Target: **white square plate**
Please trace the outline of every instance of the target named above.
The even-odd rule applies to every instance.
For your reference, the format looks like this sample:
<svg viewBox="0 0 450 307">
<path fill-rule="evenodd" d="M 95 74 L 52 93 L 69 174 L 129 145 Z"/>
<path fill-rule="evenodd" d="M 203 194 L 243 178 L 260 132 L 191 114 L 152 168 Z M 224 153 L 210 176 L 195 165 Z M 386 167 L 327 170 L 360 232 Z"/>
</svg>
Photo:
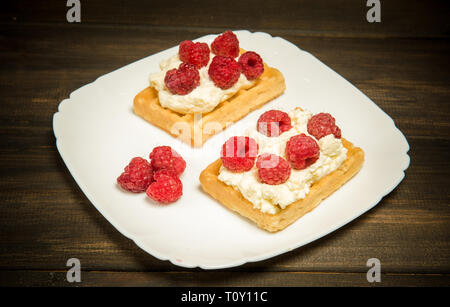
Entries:
<svg viewBox="0 0 450 307">
<path fill-rule="evenodd" d="M 201 149 L 194 149 L 148 123 L 133 113 L 132 102 L 135 95 L 148 85 L 148 75 L 159 70 L 159 62 L 177 52 L 178 46 L 150 56 L 107 74 L 71 93 L 70 98 L 62 101 L 52 121 L 59 151 L 69 170 L 82 190 L 102 215 L 124 235 L 133 240 L 138 246 L 161 260 L 168 260 L 178 266 L 213 269 L 237 266 L 247 262 L 264 260 L 302 246 L 339 228 L 373 207 L 400 183 L 409 164 L 409 146 L 404 136 L 396 127 L 392 119 L 355 87 L 313 56 L 285 40 L 265 33 L 251 33 L 247 31 L 236 31 L 242 48 L 258 52 L 267 63 L 283 72 L 287 88 L 284 94 L 211 139 Z M 366 160 L 360 173 L 312 211 L 281 232 L 272 234 L 258 228 L 252 223 L 225 208 L 203 192 L 198 179 L 201 171 L 219 157 L 220 146 L 229 136 L 241 134 L 250 125 L 254 125 L 261 112 L 275 108 L 288 111 L 298 106 L 305 108 L 314 113 L 329 112 L 335 117 L 344 137 L 365 150 Z M 182 198 L 172 205 L 164 206 L 154 204 L 146 195 L 123 192 L 116 184 L 116 179 L 133 156 L 147 157 L 152 148 L 159 145 L 170 145 L 187 160 L 187 169 L 181 178 L 184 186 Z M 210 43 L 215 36 L 209 35 L 198 39 Z"/>
</svg>

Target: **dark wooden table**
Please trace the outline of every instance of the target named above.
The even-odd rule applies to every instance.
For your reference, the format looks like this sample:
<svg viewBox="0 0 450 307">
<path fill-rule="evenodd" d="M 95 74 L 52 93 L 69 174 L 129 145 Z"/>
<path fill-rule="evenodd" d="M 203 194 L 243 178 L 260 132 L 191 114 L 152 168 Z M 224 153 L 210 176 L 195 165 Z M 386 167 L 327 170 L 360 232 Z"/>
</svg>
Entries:
<svg viewBox="0 0 450 307">
<path fill-rule="evenodd" d="M 10 1 L 2 5 L 0 16 L 0 99 L 0 173 L 0 285 L 29 285 L 74 286 L 66 281 L 66 261 L 73 257 L 79 258 L 82 266 L 82 281 L 79 285 L 209 286 L 333 286 L 450 285 L 449 203 L 450 97 L 449 1 L 381 1 L 381 23 L 368 23 L 366 1 L 219 1 L 152 1 L 81 1 L 81 23 L 67 23 L 65 1 Z M 52 117 L 59 103 L 74 90 L 104 74 L 149 55 L 173 46 L 186 39 L 193 39 L 206 34 L 222 32 L 227 29 L 246 29 L 283 37 L 316 56 L 360 89 L 393 118 L 410 143 L 411 164 L 402 183 L 372 210 L 335 232 L 308 245 L 269 260 L 218 271 L 180 268 L 147 254 L 120 233 L 97 211 L 80 190 L 65 166 L 56 148 L 52 127 Z M 366 281 L 366 260 L 377 257 L 381 261 L 382 283 L 371 284 Z"/>
</svg>

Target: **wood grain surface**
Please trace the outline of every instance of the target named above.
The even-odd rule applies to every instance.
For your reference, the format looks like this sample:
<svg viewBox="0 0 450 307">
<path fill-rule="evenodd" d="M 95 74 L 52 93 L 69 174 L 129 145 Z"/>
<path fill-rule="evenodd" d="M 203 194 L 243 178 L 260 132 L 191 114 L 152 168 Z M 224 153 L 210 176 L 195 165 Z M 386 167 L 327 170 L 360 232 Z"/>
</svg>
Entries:
<svg viewBox="0 0 450 307">
<path fill-rule="evenodd" d="M 449 1 L 382 1 L 382 23 L 372 24 L 365 21 L 366 1 L 237 1 L 219 1 L 214 5 L 212 1 L 82 1 L 82 19 L 80 24 L 66 23 L 66 1 L 46 1 L 44 6 L 37 1 L 9 1 L 0 11 L 0 138 L 0 286 L 73 286 L 65 280 L 66 260 L 72 257 L 80 258 L 82 266 L 82 286 L 170 286 L 174 285 L 261 286 L 437 286 L 450 286 L 450 182 L 449 178 L 450 124 Z M 222 32 L 227 29 L 244 29 L 267 32 L 274 36 L 281 36 L 314 55 L 356 86 L 392 117 L 409 142 L 411 164 L 402 183 L 373 209 L 344 227 L 321 239 L 283 255 L 268 260 L 219 271 L 180 268 L 147 254 L 118 232 L 90 203 L 74 181 L 56 149 L 51 120 L 60 101 L 68 97 L 71 92 L 104 74 L 147 56 L 173 46 L 186 39 L 193 39 L 206 34 Z M 374 257 L 380 259 L 382 266 L 382 283 L 371 284 L 366 281 L 366 260 Z"/>
</svg>

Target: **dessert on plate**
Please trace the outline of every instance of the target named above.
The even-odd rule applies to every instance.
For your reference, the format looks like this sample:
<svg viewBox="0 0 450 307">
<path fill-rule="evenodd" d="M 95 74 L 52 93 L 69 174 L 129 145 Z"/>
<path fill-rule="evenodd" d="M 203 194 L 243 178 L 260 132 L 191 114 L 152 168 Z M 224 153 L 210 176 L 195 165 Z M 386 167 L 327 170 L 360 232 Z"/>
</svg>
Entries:
<svg viewBox="0 0 450 307">
<path fill-rule="evenodd" d="M 299 107 L 287 113 L 279 110 L 271 110 L 262 114 L 254 127 L 250 127 L 243 136 L 232 137 L 224 143 L 221 152 L 221 157 L 204 169 L 199 177 L 203 189 L 223 205 L 256 223 L 258 227 L 273 232 L 281 230 L 315 208 L 324 199 L 333 193 L 360 171 L 364 160 L 364 151 L 341 137 L 341 130 L 336 124 L 334 117 L 327 113 L 314 114 Z"/>
<path fill-rule="evenodd" d="M 193 146 L 202 146 L 207 139 L 266 103 L 282 94 L 286 88 L 283 76 L 277 69 L 268 66 L 255 51 L 246 51 L 240 48 L 238 39 L 232 31 L 228 31 L 216 37 L 210 45 L 204 42 L 182 41 L 179 46 L 178 53 L 160 63 L 160 71 L 150 75 L 149 81 L 150 85 L 135 96 L 133 105 L 135 113 L 154 125 L 164 130 L 172 135 Z"/>
</svg>

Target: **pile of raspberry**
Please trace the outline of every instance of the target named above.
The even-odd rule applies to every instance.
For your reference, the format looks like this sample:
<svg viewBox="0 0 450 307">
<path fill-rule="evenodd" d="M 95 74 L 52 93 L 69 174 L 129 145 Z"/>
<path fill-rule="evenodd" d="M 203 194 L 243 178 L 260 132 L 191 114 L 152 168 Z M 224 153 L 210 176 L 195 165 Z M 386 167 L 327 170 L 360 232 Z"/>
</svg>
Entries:
<svg viewBox="0 0 450 307">
<path fill-rule="evenodd" d="M 237 136 L 228 139 L 223 145 L 221 152 L 221 158 L 223 166 L 232 172 L 245 172 L 251 170 L 254 166 L 256 161 L 257 174 L 260 182 L 271 185 L 277 185 L 286 182 L 289 178 L 291 173 L 291 169 L 300 170 L 307 168 L 318 160 L 320 156 L 320 147 L 316 141 L 327 135 L 332 134 L 337 138 L 341 138 L 341 133 L 339 127 L 335 124 L 335 120 L 329 113 L 320 113 L 310 118 L 307 125 L 308 133 L 314 137 L 302 133 L 291 137 L 286 144 L 285 151 L 286 160 L 280 156 L 274 154 L 264 153 L 258 156 L 258 145 L 254 139 L 249 137 Z M 271 110 L 262 114 L 258 120 L 257 125 L 257 130 L 268 137 L 276 137 L 292 128 L 291 120 L 288 114 L 279 110 Z"/>
<path fill-rule="evenodd" d="M 264 71 L 264 65 L 261 57 L 256 52 L 249 51 L 242 54 L 236 62 L 235 58 L 240 54 L 239 42 L 237 37 L 232 31 L 227 31 L 215 38 L 211 46 L 212 51 L 215 55 L 208 70 L 209 76 L 216 86 L 222 89 L 227 89 L 233 86 L 238 80 L 242 72 L 248 80 L 253 80 L 259 77 Z"/>
<path fill-rule="evenodd" d="M 187 40 L 182 42 L 179 47 L 179 57 L 182 62 L 179 67 L 169 70 L 166 74 L 164 82 L 167 88 L 172 94 L 185 95 L 193 91 L 200 83 L 199 69 L 208 65 L 210 58 L 210 51 L 214 56 L 208 69 L 208 74 L 210 78 L 216 86 L 224 90 L 232 87 L 238 80 L 242 72 L 248 80 L 253 80 L 261 76 L 264 71 L 264 65 L 261 57 L 256 53 L 251 51 L 243 53 L 236 62 L 236 57 L 240 55 L 239 41 L 236 35 L 230 31 L 226 31 L 215 38 L 211 45 L 211 51 L 207 43 L 194 42 Z"/>
<path fill-rule="evenodd" d="M 164 204 L 168 204 L 177 201 L 182 195 L 182 183 L 179 177 L 184 171 L 186 167 L 186 162 L 178 153 L 169 146 L 158 146 L 153 149 L 149 156 L 150 162 L 143 158 L 139 157 L 134 157 L 124 169 L 123 173 L 116 179 L 119 186 L 128 191 L 137 193 L 141 192 L 145 192 L 149 197 L 157 202 Z"/>
</svg>

